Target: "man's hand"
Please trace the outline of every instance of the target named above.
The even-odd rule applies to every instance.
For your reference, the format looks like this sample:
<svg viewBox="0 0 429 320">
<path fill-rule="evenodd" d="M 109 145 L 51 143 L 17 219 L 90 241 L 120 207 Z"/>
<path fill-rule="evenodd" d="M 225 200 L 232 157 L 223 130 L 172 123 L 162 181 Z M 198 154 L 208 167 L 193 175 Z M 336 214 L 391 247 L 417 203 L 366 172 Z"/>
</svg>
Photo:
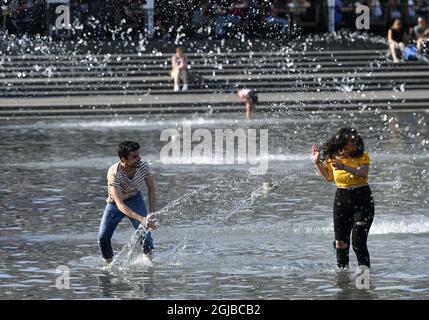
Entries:
<svg viewBox="0 0 429 320">
<path fill-rule="evenodd" d="M 142 219 L 141 223 L 148 228 L 155 230 L 157 227 L 157 222 L 156 217 L 152 214 L 150 214 L 146 216 L 148 217 Z"/>
<path fill-rule="evenodd" d="M 319 161 L 319 157 L 320 153 L 317 145 L 313 143 L 311 151 L 311 156 L 314 163 L 317 163 Z"/>
</svg>

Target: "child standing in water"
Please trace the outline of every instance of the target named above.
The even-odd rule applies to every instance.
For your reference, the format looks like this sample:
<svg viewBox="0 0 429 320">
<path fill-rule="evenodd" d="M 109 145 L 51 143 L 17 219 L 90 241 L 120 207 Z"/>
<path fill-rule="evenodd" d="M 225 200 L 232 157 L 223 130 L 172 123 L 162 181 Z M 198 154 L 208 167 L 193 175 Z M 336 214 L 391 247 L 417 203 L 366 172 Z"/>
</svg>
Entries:
<svg viewBox="0 0 429 320">
<path fill-rule="evenodd" d="M 246 114 L 246 118 L 249 119 L 254 117 L 255 109 L 256 105 L 258 102 L 258 97 L 255 91 L 250 89 L 242 89 L 237 91 L 237 94 L 241 102 L 245 102 Z"/>
<path fill-rule="evenodd" d="M 336 252 L 338 268 L 349 268 L 350 233 L 352 238 L 352 245 L 358 261 L 359 266 L 370 267 L 370 258 L 367 246 L 367 238 L 374 216 L 374 203 L 371 190 L 368 184 L 368 176 L 370 161 L 369 153 L 365 151 L 363 140 L 353 128 L 343 128 L 318 149 L 318 145 L 312 144 L 312 158 L 320 174 L 328 181 L 335 181 L 337 188 L 335 196 L 333 213 L 335 237 L 334 245 Z"/>
</svg>

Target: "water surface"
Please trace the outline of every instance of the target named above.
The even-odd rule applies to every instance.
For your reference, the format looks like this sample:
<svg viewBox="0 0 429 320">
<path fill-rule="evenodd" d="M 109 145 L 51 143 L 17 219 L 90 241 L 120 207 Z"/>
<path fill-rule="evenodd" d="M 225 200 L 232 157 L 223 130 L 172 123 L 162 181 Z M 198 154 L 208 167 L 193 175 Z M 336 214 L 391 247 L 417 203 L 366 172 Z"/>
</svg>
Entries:
<svg viewBox="0 0 429 320">
<path fill-rule="evenodd" d="M 74 119 L 4 121 L 0 122 L 2 181 L 0 188 L 0 297 L 4 299 L 74 299 L 78 298 L 199 299 L 425 299 L 429 293 L 429 251 L 427 237 L 429 233 L 428 188 L 429 133 L 427 128 L 428 112 L 299 112 L 259 114 L 253 122 L 243 121 L 243 114 L 225 114 L 120 118 Z M 332 207 L 335 186 L 325 182 L 316 173 L 309 156 L 311 143 L 320 143 L 344 125 L 354 126 L 363 136 L 372 161 L 369 178 L 376 204 L 376 216 L 369 237 L 369 247 L 372 262 L 370 290 L 358 290 L 355 285 L 355 255 L 351 253 L 351 272 L 338 272 L 335 268 L 335 258 L 331 245 L 333 238 Z M 155 266 L 137 268 L 124 272 L 104 271 L 97 244 L 97 233 L 106 198 L 106 174 L 108 167 L 116 161 L 116 145 L 124 139 L 137 140 L 141 145 L 142 157 L 149 161 L 156 177 L 158 189 L 158 207 L 171 206 L 159 218 L 160 226 L 154 233 L 156 247 Z M 269 167 L 266 175 L 249 175 L 249 165 L 218 165 L 209 161 L 202 165 L 188 164 L 164 165 L 160 160 L 160 151 L 166 142 L 160 142 L 160 131 L 169 128 L 182 129 L 183 121 L 194 128 L 218 129 L 235 128 L 269 129 Z M 128 220 L 124 219 L 114 235 L 113 244 L 117 252 L 129 240 L 133 230 Z M 57 289 L 58 266 L 67 266 L 70 271 L 70 289 Z M 275 187 L 267 190 L 263 182 L 269 182 Z"/>
</svg>

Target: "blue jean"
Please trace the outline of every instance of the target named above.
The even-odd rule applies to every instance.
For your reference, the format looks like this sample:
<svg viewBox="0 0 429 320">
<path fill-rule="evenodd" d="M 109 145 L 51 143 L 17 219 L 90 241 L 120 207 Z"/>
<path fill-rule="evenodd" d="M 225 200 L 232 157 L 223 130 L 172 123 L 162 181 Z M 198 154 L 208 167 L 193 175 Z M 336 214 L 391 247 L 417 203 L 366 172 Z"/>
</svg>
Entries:
<svg viewBox="0 0 429 320">
<path fill-rule="evenodd" d="M 111 239 L 115 230 L 120 222 L 126 215 L 120 211 L 115 203 L 107 203 L 99 228 L 98 240 L 98 244 L 101 250 L 102 255 L 104 259 L 111 259 L 113 256 L 113 250 L 111 244 Z M 147 213 L 143 198 L 140 192 L 128 199 L 124 200 L 124 204 L 140 215 L 146 217 Z M 143 245 L 143 250 L 146 255 L 154 249 L 153 240 L 150 232 L 149 232 Z M 139 228 L 140 222 L 137 220 L 129 218 L 135 229 Z"/>
</svg>

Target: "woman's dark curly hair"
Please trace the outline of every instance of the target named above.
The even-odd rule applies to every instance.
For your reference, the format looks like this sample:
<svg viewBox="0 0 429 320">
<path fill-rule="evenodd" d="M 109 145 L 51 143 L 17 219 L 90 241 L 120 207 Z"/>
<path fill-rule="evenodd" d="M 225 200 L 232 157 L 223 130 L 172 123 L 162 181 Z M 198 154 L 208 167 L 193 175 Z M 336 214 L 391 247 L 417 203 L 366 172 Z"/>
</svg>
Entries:
<svg viewBox="0 0 429 320">
<path fill-rule="evenodd" d="M 361 156 L 365 150 L 364 143 L 362 139 L 358 134 L 356 130 L 348 127 L 346 127 L 341 129 L 332 137 L 323 144 L 320 148 L 320 153 L 319 157 L 322 162 L 329 158 L 332 158 L 338 155 L 341 151 L 347 144 L 349 137 L 353 137 L 353 139 L 356 139 L 357 150 L 353 152 L 350 156 L 355 157 Z"/>
</svg>

